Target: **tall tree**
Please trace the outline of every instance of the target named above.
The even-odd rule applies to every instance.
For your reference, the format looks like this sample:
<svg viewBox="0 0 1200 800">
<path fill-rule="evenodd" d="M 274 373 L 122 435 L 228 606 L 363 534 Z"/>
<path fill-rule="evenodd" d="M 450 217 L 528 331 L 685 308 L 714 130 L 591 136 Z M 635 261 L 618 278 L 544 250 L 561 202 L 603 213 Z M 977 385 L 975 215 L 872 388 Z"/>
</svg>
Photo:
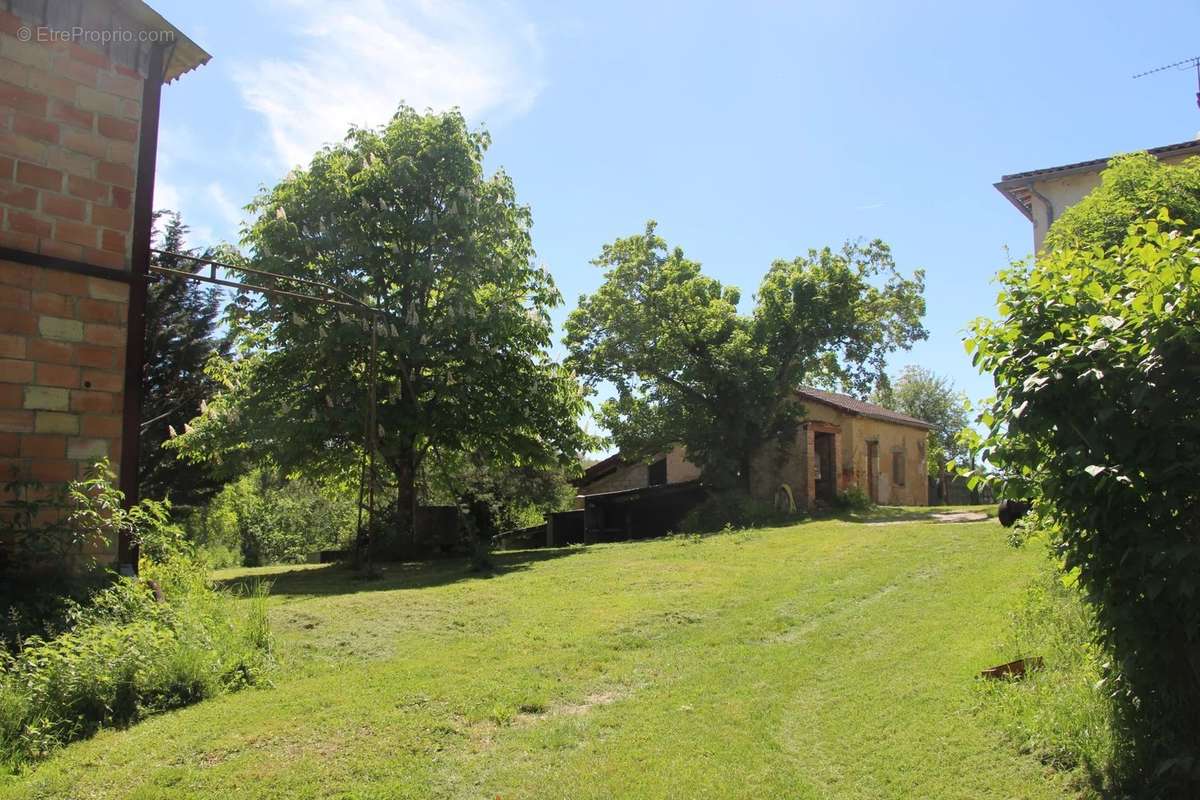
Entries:
<svg viewBox="0 0 1200 800">
<path fill-rule="evenodd" d="M 227 347 L 216 333 L 221 301 L 218 291 L 181 276 L 159 276 L 147 287 L 145 361 L 142 374 L 142 417 L 139 454 L 140 495 L 160 499 L 169 493 L 174 503 L 191 506 L 214 492 L 221 484 L 211 473 L 180 460 L 177 452 L 162 448 L 173 430 L 180 430 L 199 413 L 202 404 L 216 392 L 217 384 L 204 370 L 210 357 L 227 352 Z M 187 273 L 197 272 L 197 264 L 179 255 L 214 257 L 212 250 L 199 253 L 186 247 L 187 228 L 177 212 L 159 211 L 155 218 L 154 247 L 164 252 L 152 252 L 152 264 Z"/>
<path fill-rule="evenodd" d="M 423 114 L 402 106 L 384 128 L 352 130 L 344 142 L 318 152 L 307 169 L 296 170 L 250 206 L 257 216 L 244 239 L 256 269 L 322 281 L 383 315 L 371 317 L 278 295 L 239 298 L 230 319 L 239 343 L 239 358 L 221 367 L 226 388 L 178 445 L 199 457 L 221 458 L 240 453 L 270 459 L 285 470 L 347 464 L 360 454 L 368 399 L 366 376 L 372 326 L 379 337 L 377 413 L 381 454 L 395 485 L 394 511 L 399 532 L 411 535 L 417 475 L 429 450 L 470 452 L 490 462 L 518 467 L 543 463 L 573 465 L 588 443 L 577 422 L 587 406 L 575 378 L 548 357 L 552 329 L 548 311 L 562 300 L 548 272 L 534 264 L 530 210 L 517 202 L 511 179 L 501 171 L 485 176 L 482 161 L 490 140 L 485 132 L 471 132 L 459 112 Z"/>
<path fill-rule="evenodd" d="M 806 256 L 773 263 L 761 283 L 752 315 L 738 314 L 739 291 L 703 274 L 699 265 L 656 235 L 653 221 L 643 234 L 616 240 L 593 263 L 606 270 L 604 284 L 591 296 L 584 296 L 566 323 L 569 364 L 592 385 L 607 381 L 615 387 L 617 396 L 603 405 L 599 416 L 625 454 L 645 457 L 681 442 L 714 486 L 747 486 L 752 456 L 763 443 L 793 430 L 800 411 L 793 390 L 806 383 L 834 384 L 865 395 L 883 371 L 887 354 L 925 337 L 922 271 L 907 279 L 899 274 L 884 242 L 849 243 L 840 249 L 810 250 Z"/>
<path fill-rule="evenodd" d="M 960 462 L 967 467 L 968 452 L 959 440 L 959 433 L 967 427 L 969 404 L 966 394 L 956 389 L 952 380 L 947 377 L 938 375 L 928 368 L 908 364 L 893 383 L 882 380 L 871 399 L 879 404 L 929 423 L 934 426 L 927 450 L 927 463 L 929 476 L 940 481 L 943 498 L 948 498 L 951 473 L 945 468 L 950 461 Z"/>
</svg>

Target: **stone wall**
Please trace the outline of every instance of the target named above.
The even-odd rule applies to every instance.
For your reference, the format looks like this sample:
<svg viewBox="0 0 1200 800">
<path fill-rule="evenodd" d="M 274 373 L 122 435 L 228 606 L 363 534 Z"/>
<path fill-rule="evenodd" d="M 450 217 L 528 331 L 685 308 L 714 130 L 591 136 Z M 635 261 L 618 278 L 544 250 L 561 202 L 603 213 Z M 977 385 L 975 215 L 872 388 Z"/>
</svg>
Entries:
<svg viewBox="0 0 1200 800">
<path fill-rule="evenodd" d="M 856 417 L 853 436 L 847 437 L 848 461 L 852 464 L 855 484 L 866 490 L 868 485 L 867 444 L 870 440 L 878 442 L 878 503 L 890 505 L 928 505 L 928 482 L 925 462 L 927 434 L 923 429 L 862 417 Z M 893 470 L 893 453 L 900 453 L 904 463 L 904 484 L 899 484 Z"/>
<path fill-rule="evenodd" d="M 878 503 L 894 505 L 928 505 L 928 493 L 925 468 L 926 433 L 923 429 L 846 413 L 821 403 L 806 403 L 804 419 L 792 440 L 767 443 L 751 460 L 750 494 L 766 502 L 773 502 L 781 485 L 788 486 L 799 509 L 809 507 L 815 498 L 816 459 L 809 456 L 814 452 L 814 437 L 819 433 L 833 433 L 837 491 L 842 492 L 855 485 L 868 491 L 867 443 L 872 440 L 879 444 Z M 581 489 L 581 496 L 640 488 L 648 486 L 648 466 L 638 463 L 624 466 Z M 676 483 L 699 479 L 700 469 L 686 459 L 686 449 L 678 447 L 666 455 L 668 483 Z M 893 468 L 892 453 L 902 453 L 905 468 L 904 484 L 897 483 Z M 577 499 L 577 507 L 582 508 L 582 501 Z"/>
<path fill-rule="evenodd" d="M 581 489 L 581 494 L 597 494 L 639 488 L 648 486 L 648 465 L 644 463 L 636 463 L 622 466 L 613 472 L 589 484 Z"/>
<path fill-rule="evenodd" d="M 808 457 L 814 452 L 814 437 L 818 432 L 834 433 L 834 460 L 837 467 L 837 491 L 842 492 L 855 485 L 868 491 L 867 445 L 869 441 L 879 442 L 878 503 L 894 505 L 926 505 L 928 501 L 925 461 L 926 434 L 923 429 L 846 413 L 820 403 L 807 403 L 804 419 L 793 441 L 772 443 L 763 448 L 752 461 L 751 494 L 764 501 L 772 501 L 780 485 L 787 484 L 798 507 L 809 507 L 814 497 L 817 466 L 815 458 Z M 905 464 L 904 485 L 898 484 L 892 468 L 892 455 L 895 451 L 901 453 Z"/>
<path fill-rule="evenodd" d="M 686 458 L 686 448 L 678 446 L 666 454 L 667 464 L 667 483 L 678 483 L 696 480 L 700 478 L 700 468 Z"/>
</svg>

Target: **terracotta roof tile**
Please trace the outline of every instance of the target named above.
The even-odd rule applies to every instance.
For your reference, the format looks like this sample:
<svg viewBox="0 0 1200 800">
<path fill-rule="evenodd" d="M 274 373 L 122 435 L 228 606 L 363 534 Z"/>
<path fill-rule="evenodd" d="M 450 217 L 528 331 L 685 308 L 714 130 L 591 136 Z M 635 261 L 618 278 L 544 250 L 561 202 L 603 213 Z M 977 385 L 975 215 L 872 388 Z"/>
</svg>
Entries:
<svg viewBox="0 0 1200 800">
<path fill-rule="evenodd" d="M 805 400 L 822 403 L 846 412 L 884 421 L 897 423 L 930 430 L 933 426 L 927 422 L 847 395 L 811 388 L 802 388 L 797 390 L 797 395 Z"/>
</svg>

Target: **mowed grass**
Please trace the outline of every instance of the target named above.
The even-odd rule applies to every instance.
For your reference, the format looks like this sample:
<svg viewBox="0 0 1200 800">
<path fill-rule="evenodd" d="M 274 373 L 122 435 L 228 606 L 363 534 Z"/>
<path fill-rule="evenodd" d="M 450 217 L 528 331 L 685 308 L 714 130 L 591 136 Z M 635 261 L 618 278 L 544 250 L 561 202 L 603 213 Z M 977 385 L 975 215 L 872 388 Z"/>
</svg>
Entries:
<svg viewBox="0 0 1200 800">
<path fill-rule="evenodd" d="M 461 562 L 390 566 L 381 580 L 363 582 L 337 566 L 225 572 L 226 580 L 274 579 L 272 615 L 282 664 L 273 687 L 224 697 L 69 747 L 0 791 L 6 797 L 243 798 L 739 798 L 1035 798 L 1068 796 L 1066 779 L 1013 749 L 975 710 L 977 671 L 998 661 L 1008 611 L 1034 573 L 1040 553 L 1012 550 L 996 521 L 942 524 L 916 519 L 927 511 L 869 515 L 870 521 L 817 520 L 790 527 L 690 538 L 499 554 L 496 575 L 477 577 Z"/>
</svg>

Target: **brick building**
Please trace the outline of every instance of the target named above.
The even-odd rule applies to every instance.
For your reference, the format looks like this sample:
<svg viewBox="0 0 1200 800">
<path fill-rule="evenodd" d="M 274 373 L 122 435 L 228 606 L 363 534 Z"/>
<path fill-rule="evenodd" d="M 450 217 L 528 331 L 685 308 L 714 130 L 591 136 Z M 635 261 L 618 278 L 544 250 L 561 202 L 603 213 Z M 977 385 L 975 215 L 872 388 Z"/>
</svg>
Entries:
<svg viewBox="0 0 1200 800">
<path fill-rule="evenodd" d="M 163 85 L 209 60 L 209 55 L 145 4 L 136 0 L 11 0 L 0 16 L 0 465 L 0 482 L 15 476 L 52 485 L 72 480 L 99 458 L 109 457 L 129 499 L 135 499 L 146 276 L 148 271 L 160 94 Z M 109 542 L 94 554 L 101 561 L 132 569 L 137 558 L 129 542 Z"/>
</svg>

